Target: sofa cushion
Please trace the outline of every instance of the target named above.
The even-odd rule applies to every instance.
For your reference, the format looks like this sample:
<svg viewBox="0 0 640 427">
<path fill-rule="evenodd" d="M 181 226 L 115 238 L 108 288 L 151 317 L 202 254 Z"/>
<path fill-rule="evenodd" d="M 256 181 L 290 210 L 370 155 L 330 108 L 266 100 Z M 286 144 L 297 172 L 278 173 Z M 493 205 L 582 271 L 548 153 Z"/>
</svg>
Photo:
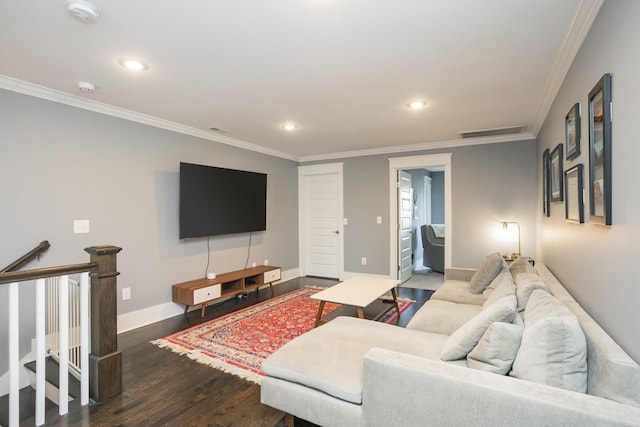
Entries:
<svg viewBox="0 0 640 427">
<path fill-rule="evenodd" d="M 517 276 L 515 281 L 516 285 L 516 294 L 518 301 L 518 311 L 522 312 L 525 308 L 532 292 L 538 289 L 550 292 L 547 286 L 539 275 L 530 273 L 522 273 Z"/>
<path fill-rule="evenodd" d="M 418 310 L 407 326 L 407 328 L 426 332 L 442 334 L 449 336 L 469 320 L 479 313 L 482 309 L 482 305 L 468 304 L 460 304 L 444 300 L 430 299 Z"/>
<path fill-rule="evenodd" d="M 546 291 L 538 289 L 532 292 L 524 312 L 524 329 L 520 348 L 515 359 L 511 375 L 518 378 L 583 393 L 587 391 L 587 357 L 585 336 L 575 315 L 563 304 Z"/>
<path fill-rule="evenodd" d="M 500 271 L 503 266 L 504 262 L 500 254 L 496 252 L 488 256 L 482 265 L 474 274 L 469 282 L 469 286 L 472 293 L 481 294 L 492 281 Z"/>
<path fill-rule="evenodd" d="M 520 345 L 522 334 L 524 327 L 523 323 L 494 322 L 488 328 L 478 343 L 467 356 L 467 363 L 469 368 L 476 369 L 503 375 L 507 374 L 511 368 Z"/>
<path fill-rule="evenodd" d="M 450 280 L 446 280 L 432 295 L 430 299 L 438 299 L 463 304 L 468 304 L 481 305 L 485 302 L 482 294 L 478 294 L 470 292 L 469 281 Z"/>
<path fill-rule="evenodd" d="M 348 402 L 358 404 L 362 403 L 363 365 L 364 356 L 370 348 L 378 347 L 439 361 L 440 352 L 448 336 L 421 332 L 379 322 L 349 317 L 337 317 L 329 322 L 290 341 L 263 361 L 262 368 L 267 375 L 307 386 Z"/>
<path fill-rule="evenodd" d="M 502 298 L 511 295 L 516 296 L 516 287 L 510 274 L 511 273 L 500 273 L 492 283 L 498 281 L 498 285 L 493 289 L 487 293 L 488 287 L 482 295 L 488 295 L 483 305 L 483 309 L 486 308 Z"/>
<path fill-rule="evenodd" d="M 494 322 L 512 322 L 515 317 L 517 301 L 515 296 L 507 296 L 483 310 L 463 325 L 450 336 L 443 349 L 441 355 L 441 360 L 448 361 L 462 359 L 475 347 L 491 324 Z"/>
</svg>

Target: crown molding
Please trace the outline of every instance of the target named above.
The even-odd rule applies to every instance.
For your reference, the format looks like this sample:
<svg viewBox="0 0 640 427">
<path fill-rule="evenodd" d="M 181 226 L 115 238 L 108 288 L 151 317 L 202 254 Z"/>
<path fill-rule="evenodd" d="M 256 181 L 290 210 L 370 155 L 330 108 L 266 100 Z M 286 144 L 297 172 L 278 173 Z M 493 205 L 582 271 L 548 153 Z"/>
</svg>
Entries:
<svg viewBox="0 0 640 427">
<path fill-rule="evenodd" d="M 554 101 L 567 74 L 599 11 L 605 0 L 581 0 L 570 28 L 560 49 L 554 62 L 550 76 L 545 88 L 532 128 L 533 135 L 537 136 L 544 123 Z"/>
<path fill-rule="evenodd" d="M 177 123 L 118 107 L 108 104 L 58 91 L 3 75 L 0 75 L 0 88 L 51 101 L 127 120 L 191 136 L 232 146 L 239 148 L 289 160 L 298 161 L 298 156 L 250 143 L 239 139 L 212 133 L 212 132 Z"/>
<path fill-rule="evenodd" d="M 384 147 L 379 148 L 349 151 L 325 154 L 302 156 L 298 159 L 301 163 L 305 162 L 320 161 L 343 158 L 357 157 L 379 155 L 385 155 L 397 153 L 410 152 L 427 151 L 439 149 L 447 149 L 459 147 L 510 142 L 514 142 L 530 140 L 535 140 L 535 136 L 529 132 L 525 132 L 514 134 L 508 134 L 497 136 L 457 139 L 408 145 Z"/>
</svg>

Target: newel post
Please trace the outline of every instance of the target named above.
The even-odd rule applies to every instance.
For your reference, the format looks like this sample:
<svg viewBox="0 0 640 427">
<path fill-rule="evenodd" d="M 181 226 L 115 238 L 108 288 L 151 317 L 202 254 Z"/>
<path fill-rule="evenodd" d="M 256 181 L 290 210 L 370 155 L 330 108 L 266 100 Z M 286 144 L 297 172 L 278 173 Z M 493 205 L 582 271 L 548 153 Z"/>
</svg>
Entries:
<svg viewBox="0 0 640 427">
<path fill-rule="evenodd" d="M 96 402 L 102 402 L 122 391 L 122 356 L 117 347 L 117 278 L 118 274 L 116 265 L 117 255 L 122 249 L 115 246 L 95 246 L 84 249 L 90 256 L 90 262 L 96 263 L 95 269 L 90 273 L 91 281 L 91 352 L 89 356 L 89 390 L 90 398 Z"/>
</svg>

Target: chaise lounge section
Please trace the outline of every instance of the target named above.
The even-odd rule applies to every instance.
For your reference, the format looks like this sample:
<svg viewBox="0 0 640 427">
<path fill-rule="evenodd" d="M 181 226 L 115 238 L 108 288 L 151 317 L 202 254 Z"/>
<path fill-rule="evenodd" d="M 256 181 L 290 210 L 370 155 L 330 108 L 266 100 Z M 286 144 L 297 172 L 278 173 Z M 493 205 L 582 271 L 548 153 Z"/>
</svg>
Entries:
<svg viewBox="0 0 640 427">
<path fill-rule="evenodd" d="M 440 425 L 535 426 L 640 425 L 640 368 L 579 305 L 543 264 L 530 265 L 524 258 L 508 265 L 492 254 L 480 269 L 447 269 L 445 283 L 417 313 L 406 328 L 362 319 L 340 317 L 293 340 L 265 360 L 262 367 L 267 376 L 262 379 L 261 398 L 263 403 L 322 426 L 401 426 Z"/>
</svg>

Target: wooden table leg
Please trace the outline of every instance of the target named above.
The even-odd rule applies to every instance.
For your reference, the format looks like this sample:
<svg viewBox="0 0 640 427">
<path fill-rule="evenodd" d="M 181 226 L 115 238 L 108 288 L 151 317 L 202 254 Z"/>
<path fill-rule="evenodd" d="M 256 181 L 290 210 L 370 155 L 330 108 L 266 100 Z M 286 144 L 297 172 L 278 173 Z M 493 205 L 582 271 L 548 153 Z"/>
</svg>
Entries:
<svg viewBox="0 0 640 427">
<path fill-rule="evenodd" d="M 360 319 L 364 319 L 364 317 L 363 308 L 361 307 L 357 307 L 357 312 L 358 316 Z"/>
<path fill-rule="evenodd" d="M 204 318 L 205 314 L 206 304 L 203 303 L 201 306 L 201 318 Z"/>
<path fill-rule="evenodd" d="M 294 416 L 292 415 L 287 413 L 285 416 L 284 421 L 285 419 L 285 426 L 288 427 L 294 427 Z"/>
<path fill-rule="evenodd" d="M 189 307 L 190 306 L 185 304 L 184 315 L 187 315 Z"/>
<path fill-rule="evenodd" d="M 321 300 L 320 303 L 319 307 L 315 324 L 315 327 L 318 327 L 320 324 L 323 311 L 325 303 L 325 301 Z"/>
<path fill-rule="evenodd" d="M 271 298 L 275 297 L 274 296 L 274 292 L 273 288 L 272 283 L 271 281 L 269 284 L 271 294 Z"/>
<path fill-rule="evenodd" d="M 396 290 L 395 288 L 391 288 L 391 291 L 394 302 L 398 315 L 399 317 L 400 315 L 400 311 L 397 296 Z"/>
</svg>

